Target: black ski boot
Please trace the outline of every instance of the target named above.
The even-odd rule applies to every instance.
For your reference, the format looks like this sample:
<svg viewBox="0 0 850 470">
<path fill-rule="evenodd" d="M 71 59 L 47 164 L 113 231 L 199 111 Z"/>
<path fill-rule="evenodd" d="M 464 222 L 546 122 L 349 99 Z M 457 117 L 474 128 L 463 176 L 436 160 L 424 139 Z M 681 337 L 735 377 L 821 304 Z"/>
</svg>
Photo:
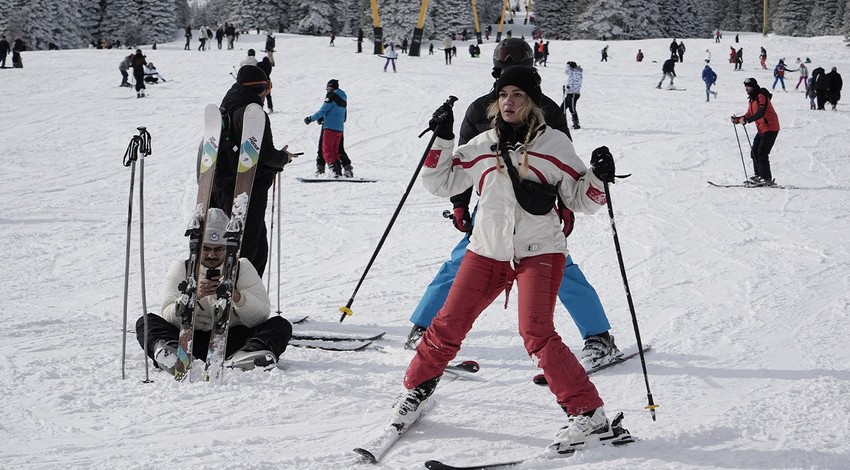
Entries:
<svg viewBox="0 0 850 470">
<path fill-rule="evenodd" d="M 331 170 L 333 174 L 333 178 L 338 178 L 342 177 L 342 167 L 340 161 L 335 161 L 337 162 L 334 162 L 329 165 Z"/>
</svg>

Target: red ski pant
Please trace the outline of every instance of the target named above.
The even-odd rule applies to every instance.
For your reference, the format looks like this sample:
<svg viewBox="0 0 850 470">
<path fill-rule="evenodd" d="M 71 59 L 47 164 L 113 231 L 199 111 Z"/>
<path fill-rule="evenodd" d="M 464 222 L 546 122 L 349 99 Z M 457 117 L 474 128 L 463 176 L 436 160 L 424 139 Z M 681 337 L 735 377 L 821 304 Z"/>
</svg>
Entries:
<svg viewBox="0 0 850 470">
<path fill-rule="evenodd" d="M 328 129 L 324 129 L 322 132 L 322 152 L 324 160 L 329 165 L 340 160 L 340 156 L 339 150 L 340 146 L 340 142 L 344 132 Z"/>
<path fill-rule="evenodd" d="M 424 334 L 405 375 L 404 386 L 411 389 L 443 373 L 446 366 L 457 354 L 466 335 L 479 315 L 505 290 L 510 291 L 513 280 L 517 280 L 519 311 L 519 332 L 529 355 L 543 373 L 558 403 L 570 414 L 579 414 L 593 410 L 603 405 L 601 398 L 582 366 L 555 330 L 553 317 L 555 304 L 565 265 L 565 255 L 558 253 L 540 255 L 523 259 L 513 268 L 509 262 L 496 261 L 469 251 L 464 257 L 445 304 Z"/>
</svg>

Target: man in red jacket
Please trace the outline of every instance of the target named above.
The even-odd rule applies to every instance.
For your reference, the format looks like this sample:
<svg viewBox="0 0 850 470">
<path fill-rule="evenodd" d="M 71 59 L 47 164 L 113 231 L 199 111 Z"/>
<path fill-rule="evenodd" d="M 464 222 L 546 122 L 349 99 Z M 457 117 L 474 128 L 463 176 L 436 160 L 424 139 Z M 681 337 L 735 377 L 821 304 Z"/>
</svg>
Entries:
<svg viewBox="0 0 850 470">
<path fill-rule="evenodd" d="M 749 98 L 748 111 L 742 116 L 732 116 L 731 119 L 734 124 L 756 122 L 757 133 L 752 142 L 751 155 L 753 162 L 755 175 L 744 183 L 753 186 L 774 186 L 775 182 L 770 169 L 769 154 L 774 144 L 780 129 L 778 117 L 771 103 L 772 94 L 766 89 L 761 87 L 754 78 L 748 78 L 743 82 Z"/>
</svg>

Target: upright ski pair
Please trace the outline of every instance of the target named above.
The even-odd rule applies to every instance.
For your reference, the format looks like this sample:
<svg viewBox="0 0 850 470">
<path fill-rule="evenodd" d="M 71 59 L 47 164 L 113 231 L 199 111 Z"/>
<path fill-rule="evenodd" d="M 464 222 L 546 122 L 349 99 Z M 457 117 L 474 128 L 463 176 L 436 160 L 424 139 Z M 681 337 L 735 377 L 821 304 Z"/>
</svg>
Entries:
<svg viewBox="0 0 850 470">
<path fill-rule="evenodd" d="M 238 256 L 262 141 L 265 127 L 265 115 L 260 105 L 250 104 L 245 108 L 239 152 L 233 204 L 230 218 L 226 230 L 226 256 L 213 310 L 213 323 L 203 380 L 220 380 L 222 375 L 228 327 L 232 308 L 232 295 L 238 264 Z M 197 299 L 197 281 L 200 269 L 200 255 L 215 174 L 222 124 L 221 110 L 215 105 L 207 105 L 205 112 L 205 132 L 198 179 L 198 192 L 195 212 L 190 221 L 186 234 L 189 238 L 189 253 L 187 279 L 179 286 L 183 296 L 178 300 L 177 312 L 181 322 L 178 344 L 178 362 L 174 374 L 177 380 L 183 380 L 189 372 L 193 358 L 194 310 Z"/>
</svg>

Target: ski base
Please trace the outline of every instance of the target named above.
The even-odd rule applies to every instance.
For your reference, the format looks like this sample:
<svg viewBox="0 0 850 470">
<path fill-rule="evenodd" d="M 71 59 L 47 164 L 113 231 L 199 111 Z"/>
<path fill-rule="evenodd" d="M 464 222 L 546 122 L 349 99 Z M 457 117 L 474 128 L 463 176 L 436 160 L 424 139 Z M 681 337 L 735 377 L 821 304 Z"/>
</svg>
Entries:
<svg viewBox="0 0 850 470">
<path fill-rule="evenodd" d="M 363 351 L 370 348 L 372 341 L 359 342 L 353 341 L 343 344 L 332 342 L 327 342 L 319 340 L 292 340 L 288 345 L 293 347 L 313 349 L 328 351 L 342 352 L 347 351 Z M 372 349 L 379 349 L 378 346 Z"/>
<path fill-rule="evenodd" d="M 425 467 L 431 470 L 492 470 L 512 467 L 528 463 L 534 460 L 550 460 L 569 457 L 573 455 L 578 451 L 586 450 L 584 444 L 561 451 L 555 451 L 547 448 L 545 452 L 539 455 L 523 459 L 467 466 L 457 466 L 451 465 L 435 460 L 429 460 L 425 462 Z M 611 437 L 600 439 L 598 443 L 604 445 L 620 446 L 635 442 L 637 439 L 630 435 L 628 431 L 622 428 L 621 424 L 623 417 L 623 413 L 619 412 L 611 422 L 611 429 L 614 433 Z"/>
<path fill-rule="evenodd" d="M 329 178 L 321 177 L 317 178 L 303 177 L 295 177 L 299 182 L 308 183 L 374 183 L 378 181 L 374 179 L 360 178 Z"/>
<path fill-rule="evenodd" d="M 627 354 L 624 354 L 615 360 L 611 362 L 595 367 L 586 370 L 588 375 L 598 372 L 622 363 L 639 355 L 639 351 L 634 351 Z M 532 380 L 535 384 L 542 386 L 548 385 L 547 380 L 543 374 L 536 374 Z M 643 351 L 644 353 L 651 350 L 652 345 L 647 344 L 643 346 Z"/>
<path fill-rule="evenodd" d="M 436 406 L 436 402 L 433 398 L 426 401 L 424 407 L 414 421 L 400 431 L 388 425 L 379 435 L 367 444 L 361 447 L 354 448 L 353 451 L 358 454 L 368 462 L 374 464 L 378 463 L 407 432 L 425 415 Z"/>
<path fill-rule="evenodd" d="M 721 184 L 715 183 L 711 181 L 706 181 L 709 185 L 720 188 L 749 188 L 753 189 L 757 188 L 776 189 L 800 189 L 796 186 L 786 185 L 758 186 L 754 185 L 745 183 L 735 184 Z"/>
<path fill-rule="evenodd" d="M 360 336 L 354 335 L 350 336 L 346 335 L 327 335 L 318 333 L 300 334 L 293 333 L 291 337 L 292 340 L 324 341 L 333 342 L 365 341 L 375 341 L 383 338 L 386 334 L 386 332 L 381 332 L 371 336 Z"/>
</svg>

